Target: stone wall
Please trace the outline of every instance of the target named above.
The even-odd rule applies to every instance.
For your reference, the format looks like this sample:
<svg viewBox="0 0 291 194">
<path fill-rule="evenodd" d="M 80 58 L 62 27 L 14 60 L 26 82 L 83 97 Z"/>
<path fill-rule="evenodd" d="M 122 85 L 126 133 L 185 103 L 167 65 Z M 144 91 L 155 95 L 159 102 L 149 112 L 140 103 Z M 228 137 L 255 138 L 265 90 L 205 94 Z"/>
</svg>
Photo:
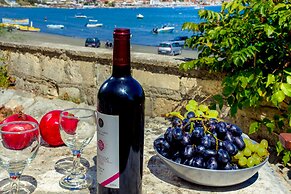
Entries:
<svg viewBox="0 0 291 194">
<path fill-rule="evenodd" d="M 91 48 L 44 43 L 40 45 L 30 44 L 29 45 L 17 43 L 5 42 L 0 42 L 0 57 L 4 58 L 9 67 L 9 73 L 16 77 L 16 88 L 32 92 L 38 95 L 46 96 L 52 98 L 62 97 L 66 94 L 73 99 L 78 99 L 90 105 L 96 105 L 96 96 L 99 86 L 111 75 L 112 53 L 112 49 Z M 224 75 L 216 74 L 211 74 L 202 70 L 196 70 L 186 73 L 179 71 L 178 66 L 184 60 L 179 56 L 174 57 L 143 53 L 137 53 L 131 52 L 132 75 L 140 82 L 144 89 L 146 97 L 146 115 L 154 117 L 161 115 L 174 110 L 178 110 L 190 99 L 194 99 L 200 101 L 214 94 L 221 92 L 221 80 Z M 249 110 L 244 112 L 240 111 L 237 118 L 226 118 L 232 122 L 234 122 L 246 130 L 248 129 L 250 122 L 270 113 L 270 108 L 257 111 Z"/>
</svg>

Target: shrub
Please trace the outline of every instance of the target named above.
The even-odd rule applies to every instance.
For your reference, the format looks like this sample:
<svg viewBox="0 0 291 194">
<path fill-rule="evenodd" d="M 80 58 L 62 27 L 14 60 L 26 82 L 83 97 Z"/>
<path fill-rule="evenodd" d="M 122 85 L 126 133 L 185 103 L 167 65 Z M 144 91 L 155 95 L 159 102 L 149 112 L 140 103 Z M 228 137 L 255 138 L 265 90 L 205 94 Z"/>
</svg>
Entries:
<svg viewBox="0 0 291 194">
<path fill-rule="evenodd" d="M 187 71 L 197 67 L 202 68 L 206 68 L 213 72 L 225 72 L 226 76 L 222 83 L 224 93 L 213 96 L 214 100 L 218 103 L 220 107 L 225 103 L 231 107 L 230 113 L 233 117 L 236 114 L 238 109 L 253 107 L 259 107 L 265 102 L 269 103 L 281 110 L 281 114 L 272 116 L 274 118 L 265 118 L 250 125 L 249 132 L 251 134 L 256 132 L 264 126 L 272 134 L 276 128 L 276 133 L 284 132 L 291 132 L 290 128 L 291 124 L 291 106 L 290 102 L 291 92 L 291 0 L 233 0 L 232 2 L 224 3 L 220 13 L 207 10 L 199 10 L 199 16 L 203 21 L 198 24 L 190 22 L 183 23 L 183 29 L 193 31 L 195 35 L 186 41 L 187 46 L 191 48 L 197 48 L 199 53 L 198 58 L 192 61 L 183 63 L 179 66 L 181 70 Z M 278 155 L 283 151 L 283 161 L 285 165 L 291 159 L 291 152 L 283 149 L 282 145 L 278 141 L 277 146 Z"/>
</svg>

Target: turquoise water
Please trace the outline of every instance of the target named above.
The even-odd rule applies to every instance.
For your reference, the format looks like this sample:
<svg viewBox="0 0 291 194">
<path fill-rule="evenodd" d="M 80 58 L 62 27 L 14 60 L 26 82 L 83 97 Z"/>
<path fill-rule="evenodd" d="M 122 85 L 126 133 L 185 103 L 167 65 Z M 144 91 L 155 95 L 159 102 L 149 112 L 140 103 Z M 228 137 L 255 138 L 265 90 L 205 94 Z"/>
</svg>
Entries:
<svg viewBox="0 0 291 194">
<path fill-rule="evenodd" d="M 33 26 L 40 28 L 42 32 L 80 38 L 97 37 L 101 40 L 105 41 L 108 40 L 112 40 L 112 32 L 115 27 L 123 27 L 130 28 L 132 34 L 131 43 L 141 45 L 156 46 L 159 42 L 173 39 L 174 37 L 183 35 L 192 36 L 191 32 L 181 30 L 182 26 L 184 22 L 193 22 L 197 23 L 201 22 L 198 16 L 198 11 L 192 7 L 169 7 L 165 8 L 106 8 L 84 9 L 70 9 L 48 8 L 0 8 L 0 18 L 4 17 L 21 19 L 22 18 L 28 18 L 33 22 Z M 153 28 L 167 24 L 176 27 L 173 33 L 154 34 L 151 32 Z M 103 27 L 93 28 L 87 28 L 85 25 L 89 19 L 97 19 L 98 23 L 102 23 Z M 63 29 L 50 29 L 45 26 L 48 24 L 60 24 L 66 27 Z M 221 6 L 211 6 L 204 8 L 215 11 L 220 11 Z M 78 14 L 86 15 L 88 18 L 74 18 Z M 144 15 L 144 19 L 137 19 L 135 15 L 140 14 Z M 47 21 L 43 20 L 47 17 Z"/>
</svg>

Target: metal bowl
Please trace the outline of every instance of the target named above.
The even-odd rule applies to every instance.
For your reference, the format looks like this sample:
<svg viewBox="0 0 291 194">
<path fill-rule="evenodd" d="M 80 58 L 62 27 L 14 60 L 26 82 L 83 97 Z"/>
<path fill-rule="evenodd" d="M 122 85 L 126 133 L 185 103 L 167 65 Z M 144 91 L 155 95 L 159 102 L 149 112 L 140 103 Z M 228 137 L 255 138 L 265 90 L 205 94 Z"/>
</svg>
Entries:
<svg viewBox="0 0 291 194">
<path fill-rule="evenodd" d="M 179 177 L 190 182 L 201 185 L 210 186 L 214 186 L 219 187 L 235 185 L 243 182 L 251 178 L 254 174 L 258 172 L 261 167 L 268 161 L 268 157 L 260 164 L 253 167 L 235 170 L 216 170 L 206 169 L 188 166 L 187 165 L 179 164 L 159 154 L 155 147 L 154 148 L 155 152 L 159 157 L 169 168 L 171 170 Z M 158 138 L 163 137 L 162 135 Z"/>
</svg>

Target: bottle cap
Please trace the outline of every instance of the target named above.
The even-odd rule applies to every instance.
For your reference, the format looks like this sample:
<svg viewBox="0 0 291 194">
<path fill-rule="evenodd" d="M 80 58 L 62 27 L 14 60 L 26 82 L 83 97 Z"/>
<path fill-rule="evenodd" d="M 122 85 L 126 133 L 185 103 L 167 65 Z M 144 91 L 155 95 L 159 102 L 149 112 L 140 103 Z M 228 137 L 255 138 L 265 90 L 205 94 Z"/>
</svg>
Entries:
<svg viewBox="0 0 291 194">
<path fill-rule="evenodd" d="M 114 39 L 119 39 L 117 40 L 124 39 L 129 39 L 130 37 L 130 29 L 124 28 L 115 28 L 114 31 L 113 35 Z"/>
</svg>

